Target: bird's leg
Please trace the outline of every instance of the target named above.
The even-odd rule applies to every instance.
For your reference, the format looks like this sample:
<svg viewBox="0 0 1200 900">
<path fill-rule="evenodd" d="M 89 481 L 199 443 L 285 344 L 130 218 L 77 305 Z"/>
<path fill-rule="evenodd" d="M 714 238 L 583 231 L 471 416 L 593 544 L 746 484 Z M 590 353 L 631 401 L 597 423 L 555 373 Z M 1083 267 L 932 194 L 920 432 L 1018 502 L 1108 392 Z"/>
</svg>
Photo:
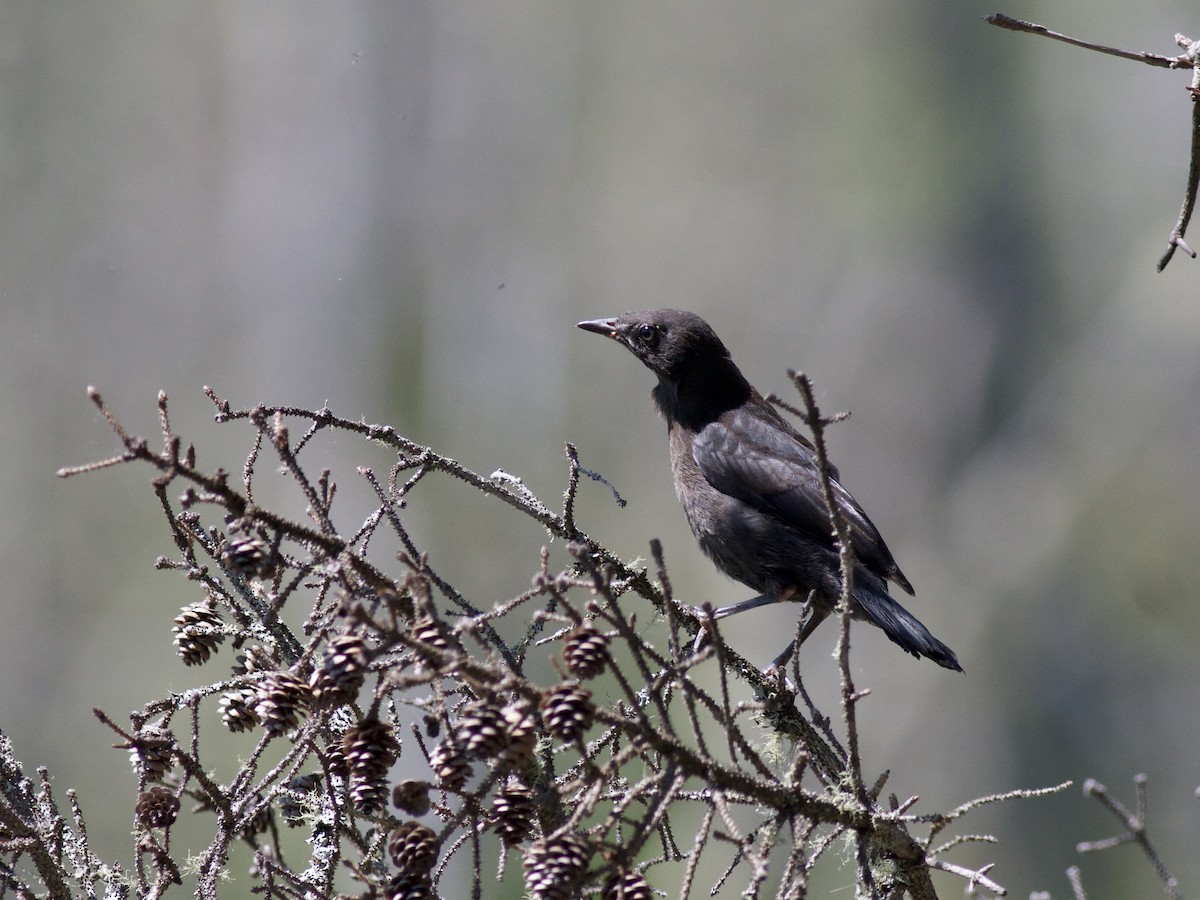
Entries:
<svg viewBox="0 0 1200 900">
<path fill-rule="evenodd" d="M 794 588 L 788 588 L 779 595 L 769 594 L 761 594 L 744 601 L 713 610 L 707 603 L 703 608 L 697 607 L 693 611 L 702 622 L 706 620 L 713 621 L 731 616 L 737 613 L 783 601 L 789 599 L 794 593 Z M 698 652 L 707 640 L 709 635 L 709 629 L 705 628 L 698 633 L 693 644 L 693 653 Z"/>
<path fill-rule="evenodd" d="M 784 649 L 768 666 L 768 671 L 774 670 L 781 671 L 790 659 L 798 643 L 793 639 Z"/>
<path fill-rule="evenodd" d="M 775 669 L 781 670 L 791 658 L 793 652 L 805 641 L 828 614 L 828 611 L 818 608 L 814 602 L 814 593 L 811 593 L 804 603 L 808 613 L 808 618 L 805 622 L 797 640 L 791 641 L 777 657 L 770 664 L 768 671 Z"/>
<path fill-rule="evenodd" d="M 707 606 L 703 609 L 696 610 L 698 616 L 703 620 L 707 619 L 713 621 L 755 608 L 793 599 L 797 591 L 796 586 L 789 586 L 774 594 L 765 593 L 734 604 L 713 610 Z M 799 645 L 803 643 L 828 614 L 828 610 L 819 609 L 814 602 L 816 592 L 811 592 L 804 602 L 808 618 L 802 629 L 798 640 L 792 640 L 772 661 L 765 671 L 781 671 Z M 709 635 L 709 629 L 702 629 L 697 635 L 693 644 L 693 653 L 698 652 L 703 646 Z"/>
<path fill-rule="evenodd" d="M 719 619 L 752 609 L 775 603 L 777 599 L 774 595 L 761 594 L 740 602 L 719 608 L 713 611 L 713 617 Z"/>
<path fill-rule="evenodd" d="M 795 586 L 789 586 L 776 593 L 764 593 L 740 602 L 713 610 L 704 612 L 714 620 L 725 618 L 741 612 L 776 603 L 788 601 L 795 596 L 796 590 Z M 792 642 L 771 664 L 772 668 L 782 666 L 790 656 L 796 643 Z M 705 630 L 697 635 L 692 652 L 696 652 L 702 647 L 707 634 Z"/>
<path fill-rule="evenodd" d="M 787 601 L 793 597 L 796 591 L 795 586 L 789 586 L 777 594 L 765 593 L 731 605 L 719 608 L 713 611 L 713 618 L 720 619 L 745 611 L 774 603 Z"/>
</svg>

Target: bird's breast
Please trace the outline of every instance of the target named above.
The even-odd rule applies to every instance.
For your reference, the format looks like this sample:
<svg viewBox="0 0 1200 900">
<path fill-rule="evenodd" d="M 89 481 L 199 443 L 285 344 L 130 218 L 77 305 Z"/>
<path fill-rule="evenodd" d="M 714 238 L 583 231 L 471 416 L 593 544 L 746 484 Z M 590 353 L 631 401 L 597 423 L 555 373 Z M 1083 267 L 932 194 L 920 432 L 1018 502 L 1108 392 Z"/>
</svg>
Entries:
<svg viewBox="0 0 1200 900">
<path fill-rule="evenodd" d="M 700 470 L 692 454 L 693 435 L 684 429 L 673 428 L 670 435 L 672 468 L 675 491 L 690 527 L 702 550 L 725 574 L 749 586 L 761 591 L 770 577 L 773 562 L 765 557 L 781 546 L 778 523 L 737 498 L 724 494 L 709 483 Z"/>
</svg>

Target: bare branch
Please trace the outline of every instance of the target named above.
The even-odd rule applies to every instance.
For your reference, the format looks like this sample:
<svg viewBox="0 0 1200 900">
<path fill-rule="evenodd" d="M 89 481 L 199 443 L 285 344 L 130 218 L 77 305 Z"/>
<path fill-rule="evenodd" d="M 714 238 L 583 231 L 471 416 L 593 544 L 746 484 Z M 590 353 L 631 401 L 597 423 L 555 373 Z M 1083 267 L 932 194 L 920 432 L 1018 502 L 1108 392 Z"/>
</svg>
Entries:
<svg viewBox="0 0 1200 900">
<path fill-rule="evenodd" d="M 1128 51 L 1076 38 L 1053 31 L 1044 26 L 996 13 L 982 18 L 990 24 L 1008 30 L 1040 35 L 1086 49 L 1155 66 L 1173 69 L 1192 65 L 1185 56 L 1168 57 L 1146 52 Z"/>
<path fill-rule="evenodd" d="M 174 618 L 175 648 L 187 666 L 207 665 L 227 641 L 242 650 L 233 668 L 190 688 L 148 700 L 124 726 L 98 711 L 134 764 L 136 838 L 131 874 L 90 856 L 81 813 L 72 794 L 70 819 L 56 813 L 47 775 L 35 797 L 37 824 L 0 803 L 0 893 L 33 894 L 5 855 L 28 856 L 51 896 L 94 896 L 120 877 L 138 899 L 156 897 L 177 881 L 189 856 L 202 900 L 221 894 L 235 842 L 252 846 L 254 892 L 284 900 L 331 900 L 335 871 L 347 864 L 365 886 L 363 896 L 432 896 L 451 867 L 468 873 L 471 897 L 488 896 L 488 860 L 506 881 L 510 848 L 521 852 L 520 873 L 530 896 L 645 896 L 650 868 L 680 884 L 682 899 L 729 888 L 754 898 L 777 878 L 780 896 L 801 900 L 817 860 L 841 851 L 864 897 L 934 899 L 931 871 L 955 872 L 982 889 L 996 890 L 987 867 L 970 870 L 943 857 L 977 835 L 960 835 L 929 851 L 934 836 L 987 797 L 943 815 L 913 813 L 917 800 L 880 802 L 888 772 L 868 783 L 862 776 L 856 707 L 868 692 L 855 686 L 849 665 L 848 607 L 854 562 L 845 524 L 831 495 L 836 470 L 826 455 L 822 419 L 806 377 L 792 375 L 807 408 L 843 569 L 840 726 L 817 709 L 799 677 L 761 672 L 726 644 L 715 621 L 674 598 L 661 543 L 651 541 L 652 571 L 618 558 L 581 528 L 580 476 L 608 482 L 583 467 L 571 443 L 561 507 L 543 502 L 516 474 L 482 475 L 388 428 L 340 418 L 331 411 L 262 406 L 239 411 L 208 389 L 219 422 L 248 428 L 248 454 L 239 467 L 200 469 L 194 448 L 173 431 L 165 395 L 158 396 L 160 450 L 126 431 L 93 389 L 89 395 L 122 445 L 120 456 L 63 472 L 77 474 L 129 463 L 147 465 L 175 555 L 159 557 L 158 569 L 183 575 L 200 595 Z M 432 479 L 449 477 L 566 542 L 567 567 L 557 572 L 546 546 L 530 553 L 531 587 L 509 598 L 466 598 L 434 568 L 405 518 Z M 358 524 L 344 530 L 332 513 L 338 483 L 332 470 L 311 465 L 324 434 L 352 433 L 395 454 L 386 478 L 366 464 L 355 468 L 374 493 L 374 506 Z M 256 503 L 254 475 L 271 453 L 308 511 L 300 520 Z M 173 847 L 171 830 L 184 799 L 212 821 L 206 848 Z M 388 779 L 405 735 L 416 744 L 424 776 L 393 785 Z M 252 750 L 225 753 L 202 705 L 229 729 L 257 734 Z M 278 823 L 309 830 L 304 859 L 284 859 Z M 532 650 L 554 650 L 557 678 L 543 686 L 527 674 Z M 715 882 L 699 886 L 701 856 L 722 856 Z M 677 820 L 690 813 L 700 830 L 682 847 L 676 837 Z M 22 790 L 0 755 L 0 791 Z M 721 668 L 714 689 L 692 672 L 712 664 Z M 697 651 L 689 640 L 704 626 L 711 644 Z M 665 617 L 665 630 L 646 615 L 654 609 Z"/>
<path fill-rule="evenodd" d="M 1189 170 L 1184 199 L 1178 218 L 1169 236 L 1167 248 L 1157 264 L 1157 271 L 1162 272 L 1173 256 L 1178 247 L 1194 259 L 1198 255 L 1183 238 L 1195 207 L 1200 176 L 1200 104 L 1195 103 L 1200 97 L 1200 41 L 1195 41 L 1182 34 L 1175 34 L 1175 41 L 1185 52 L 1175 56 L 1167 56 L 1146 52 L 1128 51 L 1072 37 L 1051 30 L 1043 26 L 997 13 L 983 18 L 989 23 L 1008 30 L 1039 35 L 1093 51 L 1168 69 L 1189 68 L 1193 70 L 1192 84 L 1187 88 L 1193 101 L 1192 116 L 1192 134 Z"/>
<path fill-rule="evenodd" d="M 1198 187 L 1200 183 L 1200 104 L 1197 92 L 1200 88 L 1196 82 L 1200 77 L 1200 68 L 1196 68 L 1192 86 L 1188 89 L 1192 92 L 1192 123 L 1191 152 L 1185 196 L 1177 221 L 1169 236 L 1167 248 L 1157 265 L 1157 271 L 1162 272 L 1171 259 L 1176 249 L 1181 249 L 1194 259 L 1198 254 L 1183 239 L 1196 204 Z"/>
<path fill-rule="evenodd" d="M 1085 795 L 1094 797 L 1122 823 L 1127 831 L 1114 837 L 1098 841 L 1078 843 L 1076 850 L 1082 854 L 1107 849 L 1126 843 L 1136 843 L 1142 850 L 1162 882 L 1167 896 L 1175 900 L 1179 900 L 1182 896 L 1178 889 L 1178 883 L 1168 870 L 1150 841 L 1146 829 L 1146 788 L 1147 778 L 1143 773 L 1134 777 L 1136 812 L 1131 812 L 1109 792 L 1106 786 L 1093 779 L 1087 779 L 1082 787 Z"/>
</svg>

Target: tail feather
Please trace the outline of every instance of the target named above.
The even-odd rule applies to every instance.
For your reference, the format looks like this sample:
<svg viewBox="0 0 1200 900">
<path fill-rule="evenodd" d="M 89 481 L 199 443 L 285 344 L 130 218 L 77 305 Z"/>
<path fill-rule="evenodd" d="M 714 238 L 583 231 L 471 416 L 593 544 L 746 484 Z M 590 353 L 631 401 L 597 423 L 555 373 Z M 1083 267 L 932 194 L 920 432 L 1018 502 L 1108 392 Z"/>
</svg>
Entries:
<svg viewBox="0 0 1200 900">
<path fill-rule="evenodd" d="M 926 626 L 884 591 L 856 583 L 854 592 L 855 598 L 867 618 L 879 627 L 894 642 L 914 656 L 924 656 L 946 668 L 962 672 L 962 668 L 954 652 L 945 644 L 933 636 Z"/>
</svg>

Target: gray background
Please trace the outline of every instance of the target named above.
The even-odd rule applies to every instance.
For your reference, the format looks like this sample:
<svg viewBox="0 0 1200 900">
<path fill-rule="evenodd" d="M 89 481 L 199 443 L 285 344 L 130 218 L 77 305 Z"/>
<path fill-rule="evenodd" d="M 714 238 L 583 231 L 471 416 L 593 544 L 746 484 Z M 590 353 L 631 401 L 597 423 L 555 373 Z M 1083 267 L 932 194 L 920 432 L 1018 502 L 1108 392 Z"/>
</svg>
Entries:
<svg viewBox="0 0 1200 900">
<path fill-rule="evenodd" d="M 131 429 L 155 435 L 155 392 L 169 392 L 176 428 L 201 448 L 201 462 L 239 471 L 249 432 L 212 424 L 205 383 L 239 405 L 286 402 L 387 423 L 480 471 L 510 470 L 551 503 L 563 488 L 567 439 L 632 502 L 618 511 L 600 485 L 581 488 L 580 524 L 630 559 L 660 536 L 681 598 L 726 603 L 745 595 L 699 556 L 672 495 L 662 429 L 646 397 L 652 378 L 627 353 L 573 328 L 576 320 L 657 305 L 688 307 L 709 318 L 759 388 L 784 392 L 789 365 L 811 374 L 824 408 L 855 413 L 830 434 L 834 457 L 919 591 L 912 607 L 961 657 L 964 677 L 904 656 L 878 634 L 855 630 L 867 768 L 893 767 L 891 789 L 932 812 L 990 792 L 1095 776 L 1129 799 L 1134 772 L 1150 775 L 1152 835 L 1185 885 L 1196 891 L 1198 674 L 1194 564 L 1200 532 L 1200 445 L 1197 263 L 1179 254 L 1163 276 L 1153 271 L 1183 194 L 1189 137 L 1188 77 L 988 27 L 982 3 L 319 3 L 25 3 L 0 6 L 0 566 L 0 721 L 26 762 L 50 765 L 58 792 L 77 785 L 102 853 L 127 847 L 133 781 L 125 756 L 88 711 L 97 705 L 116 715 L 206 677 L 177 664 L 170 642 L 170 618 L 196 595 L 152 563 L 171 548 L 144 471 L 120 469 L 62 482 L 56 468 L 114 454 L 118 445 L 83 394 L 94 383 Z M 409 511 L 415 531 L 451 579 L 485 606 L 526 587 L 544 536 L 465 492 L 437 488 Z M 1064 795 L 981 811 L 962 830 L 995 833 L 1002 843 L 959 850 L 960 863 L 999 862 L 992 874 L 1018 897 L 1040 887 L 1066 897 L 1075 841 L 1109 835 L 1116 826 L 1075 788 Z M 1072 0 L 1004 11 L 1112 44 L 1173 54 L 1175 31 L 1199 28 L 1193 2 L 1163 0 L 1108 6 Z M 1125 848 L 1081 861 L 1094 898 L 1155 894 L 1146 862 Z M 731 640 L 765 664 L 796 611 L 764 610 L 730 624 Z M 387 466 L 386 456 L 344 437 L 320 449 L 353 498 L 354 465 Z M 819 701 L 834 698 L 831 627 L 806 646 L 804 669 Z"/>
</svg>

